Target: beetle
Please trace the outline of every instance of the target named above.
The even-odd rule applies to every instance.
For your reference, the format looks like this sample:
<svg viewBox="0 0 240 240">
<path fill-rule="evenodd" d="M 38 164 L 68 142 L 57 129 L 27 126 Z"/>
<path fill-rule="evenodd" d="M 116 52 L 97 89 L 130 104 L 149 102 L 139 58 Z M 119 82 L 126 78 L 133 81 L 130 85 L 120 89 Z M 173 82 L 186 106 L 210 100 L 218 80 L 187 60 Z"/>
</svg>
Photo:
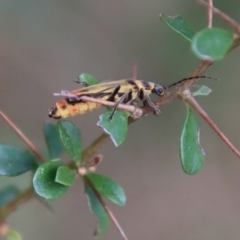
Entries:
<svg viewBox="0 0 240 240">
<path fill-rule="evenodd" d="M 175 86 L 184 81 L 199 78 L 207 78 L 216 79 L 211 77 L 205 76 L 196 76 L 182 79 L 166 87 L 160 85 L 152 82 L 141 80 L 126 79 L 102 82 L 98 84 L 93 85 L 84 87 L 70 92 L 68 91 L 62 91 L 61 95 L 65 97 L 64 99 L 57 102 L 54 107 L 50 108 L 48 116 L 55 119 L 65 118 L 92 111 L 100 107 L 102 104 L 96 102 L 86 101 L 83 100 L 82 97 L 89 97 L 106 101 L 110 101 L 116 103 L 109 118 L 111 120 L 119 104 L 132 104 L 138 99 L 142 101 L 144 105 L 149 104 L 154 111 L 157 116 L 160 112 L 159 108 L 151 101 L 149 95 L 153 93 L 159 96 L 163 96 L 168 88 Z"/>
</svg>

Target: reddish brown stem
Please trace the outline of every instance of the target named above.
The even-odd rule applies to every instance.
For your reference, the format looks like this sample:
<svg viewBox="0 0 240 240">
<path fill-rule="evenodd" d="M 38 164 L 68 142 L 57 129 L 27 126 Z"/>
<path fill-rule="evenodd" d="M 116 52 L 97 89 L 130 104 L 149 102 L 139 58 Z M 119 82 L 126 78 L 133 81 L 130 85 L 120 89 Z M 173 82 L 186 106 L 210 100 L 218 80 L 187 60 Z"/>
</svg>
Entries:
<svg viewBox="0 0 240 240">
<path fill-rule="evenodd" d="M 192 106 L 198 113 L 210 126 L 219 136 L 227 145 L 240 159 L 240 153 L 237 149 L 231 142 L 217 126 L 211 119 L 207 114 L 202 108 L 196 100 L 192 96 L 191 94 L 188 90 L 184 92 L 184 100 Z"/>
<path fill-rule="evenodd" d="M 212 24 L 213 14 L 212 10 L 213 6 L 213 0 L 208 0 L 207 17 L 208 15 L 207 20 L 207 24 L 208 28 L 212 28 Z"/>
<path fill-rule="evenodd" d="M 134 80 L 138 79 L 137 78 L 137 65 L 135 62 L 132 67 L 131 78 Z"/>
<path fill-rule="evenodd" d="M 240 34 L 240 26 L 237 22 L 227 15 L 220 10 L 212 6 L 212 8 L 211 6 L 213 12 L 221 18 L 229 25 L 239 34 Z M 206 2 L 202 0 L 199 0 L 199 3 L 203 5 L 208 8 L 210 8 L 210 7 L 209 3 Z"/>
<path fill-rule="evenodd" d="M 8 203 L 0 209 L 0 222 L 4 221 L 10 213 L 14 211 L 18 207 L 22 204 L 23 204 L 32 198 L 35 194 L 33 187 L 31 187 L 25 191 L 22 193 L 21 193 L 14 199 Z"/>
<path fill-rule="evenodd" d="M 7 223 L 4 222 L 0 222 L 0 236 L 4 236 L 8 234 L 7 233 L 11 230 L 10 229 Z"/>
<path fill-rule="evenodd" d="M 99 201 L 105 210 L 112 222 L 118 230 L 122 236 L 125 240 L 129 240 L 128 239 L 121 226 L 116 218 L 113 213 L 107 205 L 103 200 L 101 196 L 92 183 L 86 175 L 84 176 L 83 177 L 84 181 L 86 181 L 88 185 L 89 185 Z"/>
<path fill-rule="evenodd" d="M 29 147 L 32 151 L 42 163 L 46 162 L 45 158 L 43 157 L 37 149 L 36 147 L 27 137 L 11 120 L 1 111 L 0 110 L 0 114 L 2 117 L 7 123 L 19 136 Z"/>
</svg>

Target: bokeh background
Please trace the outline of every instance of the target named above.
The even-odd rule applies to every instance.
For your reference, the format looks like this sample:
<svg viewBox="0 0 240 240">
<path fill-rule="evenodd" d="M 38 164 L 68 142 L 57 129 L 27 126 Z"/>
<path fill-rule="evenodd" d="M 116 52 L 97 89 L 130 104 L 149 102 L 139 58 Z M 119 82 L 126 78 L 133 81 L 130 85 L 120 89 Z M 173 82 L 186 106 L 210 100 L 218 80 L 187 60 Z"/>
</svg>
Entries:
<svg viewBox="0 0 240 240">
<path fill-rule="evenodd" d="M 131 77 L 131 68 L 136 62 L 138 70 L 138 78 L 166 85 L 186 76 L 200 63 L 191 52 L 188 42 L 173 32 L 158 19 L 160 13 L 185 16 L 193 25 L 198 30 L 206 26 L 206 11 L 194 1 L 188 0 L 181 1 L 167 0 L 126 0 L 118 1 L 102 0 L 98 1 L 90 0 L 40 0 L 2 0 L 0 4 L 0 98 L 1 108 L 27 135 L 42 151 L 46 151 L 42 130 L 44 121 L 50 121 L 47 116 L 48 110 L 57 100 L 53 93 L 65 89 L 71 90 L 77 87 L 74 81 L 80 73 L 89 73 L 101 80 Z M 202 119 L 198 118 L 201 128 L 201 142 L 206 154 L 206 162 L 201 172 L 194 176 L 185 175 L 181 168 L 179 153 L 179 139 L 186 112 L 184 104 L 178 101 L 163 108 L 160 117 L 150 115 L 141 119 L 130 127 L 127 138 L 123 145 L 117 148 L 109 141 L 99 152 L 105 156 L 97 172 L 110 176 L 122 185 L 128 197 L 127 205 L 123 208 L 110 205 L 125 231 L 129 239 L 193 240 L 212 239 L 229 239 L 238 240 L 240 236 L 240 161 L 216 135 Z M 15 211 L 9 218 L 10 225 L 21 232 L 25 240 L 60 239 L 93 239 L 93 232 L 96 226 L 95 218 L 88 209 L 81 182 L 77 182 L 63 198 L 50 203 L 55 212 L 50 212 L 34 199 Z M 240 72 L 239 63 L 239 50 L 229 53 L 224 60 L 215 64 L 206 74 L 210 76 L 218 77 L 220 81 L 205 80 L 198 83 L 207 85 L 214 90 L 209 97 L 198 99 L 201 104 L 236 146 L 240 146 L 239 79 Z M 70 119 L 81 129 L 85 147 L 103 132 L 95 125 L 101 110 Z M 22 147 L 26 146 L 0 118 L 1 142 Z M 240 22 L 239 14 L 240 2 L 219 0 L 214 4 Z M 29 186 L 31 179 L 30 173 L 16 178 L 0 177 L 0 188 L 9 183 L 17 184 L 23 190 Z M 123 239 L 112 225 L 102 239 Z M 215 16 L 213 25 L 230 28 Z"/>
</svg>

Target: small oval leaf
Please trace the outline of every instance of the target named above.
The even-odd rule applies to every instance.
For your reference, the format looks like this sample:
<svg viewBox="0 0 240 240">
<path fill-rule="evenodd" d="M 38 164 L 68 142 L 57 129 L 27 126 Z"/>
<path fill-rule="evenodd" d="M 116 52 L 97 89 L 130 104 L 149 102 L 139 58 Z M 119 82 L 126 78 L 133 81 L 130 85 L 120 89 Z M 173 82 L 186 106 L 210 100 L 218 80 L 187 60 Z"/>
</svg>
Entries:
<svg viewBox="0 0 240 240">
<path fill-rule="evenodd" d="M 96 195 L 89 184 L 84 180 L 85 191 L 88 201 L 90 210 L 91 210 L 96 217 L 98 222 L 98 226 L 96 235 L 100 235 L 104 234 L 107 229 L 109 225 L 110 220 L 105 210 L 102 205 L 98 199 Z"/>
<path fill-rule="evenodd" d="M 79 130 L 72 122 L 65 120 L 61 120 L 57 123 L 59 131 L 61 140 L 66 151 L 77 165 L 79 165 L 81 160 L 82 146 L 82 140 L 81 135 Z"/>
<path fill-rule="evenodd" d="M 9 185 L 0 190 L 0 208 L 2 207 L 12 200 L 20 193 L 19 189 L 15 186 L 11 185 Z"/>
<path fill-rule="evenodd" d="M 190 41 L 192 41 L 193 35 L 194 37 L 195 32 L 194 28 L 192 26 L 187 20 L 180 16 L 165 16 L 164 14 L 160 14 L 160 19 L 172 29 L 176 32 L 183 36 L 185 38 Z"/>
<path fill-rule="evenodd" d="M 99 174 L 93 173 L 88 173 L 87 176 L 92 183 L 96 189 L 100 194 L 113 202 L 118 205 L 123 206 L 126 204 L 126 196 L 124 191 L 122 187 L 117 183 L 110 178 Z"/>
<path fill-rule="evenodd" d="M 16 176 L 26 172 L 37 168 L 38 164 L 34 155 L 33 155 L 28 151 L 20 149 L 14 146 L 1 144 L 0 147 L 0 175 L 11 176 Z"/>
<path fill-rule="evenodd" d="M 37 194 L 42 197 L 49 200 L 54 200 L 59 198 L 60 197 L 65 194 L 65 193 L 68 189 L 68 187 L 63 185 L 56 182 L 55 181 L 56 174 L 58 169 L 58 168 L 63 165 L 58 161 L 56 160 L 52 160 L 52 161 L 42 164 L 37 170 L 33 178 L 33 186 Z"/>
<path fill-rule="evenodd" d="M 199 136 L 199 127 L 197 122 L 194 116 L 192 109 L 187 105 L 187 115 L 182 132 L 180 142 L 180 151 L 182 166 L 185 173 L 190 174 L 195 174 L 200 171 L 203 165 L 205 159 L 205 155 L 203 150 L 200 145 Z"/>
<path fill-rule="evenodd" d="M 96 78 L 89 74 L 85 73 L 84 73 L 80 75 L 79 76 L 78 78 L 80 83 L 84 83 L 89 86 L 94 85 L 99 83 L 99 82 Z"/>
<path fill-rule="evenodd" d="M 46 122 L 45 124 L 44 122 L 44 135 L 45 139 L 49 152 L 49 154 L 52 160 L 53 159 L 58 158 L 60 155 L 64 150 L 60 137 L 57 125 L 50 123 Z"/>
<path fill-rule="evenodd" d="M 202 85 L 198 90 L 193 93 L 193 96 L 205 96 L 209 95 L 212 91 L 209 87 Z"/>
<path fill-rule="evenodd" d="M 117 147 L 122 144 L 126 137 L 127 132 L 128 128 L 128 114 L 120 111 L 116 111 L 111 121 L 109 118 L 109 115 L 110 117 L 112 111 L 108 111 L 99 116 L 100 119 L 96 125 L 102 127 L 105 132 L 110 135 L 111 138 L 116 147 Z"/>
<path fill-rule="evenodd" d="M 196 33 L 193 38 L 192 45 L 192 49 L 196 56 L 200 58 L 200 59 L 204 59 L 214 61 L 221 60 L 225 55 L 228 51 L 233 43 L 234 37 L 233 33 L 232 33 L 220 28 L 206 28 Z"/>
<path fill-rule="evenodd" d="M 72 186 L 74 184 L 76 173 L 76 171 L 65 166 L 61 166 L 57 169 L 57 173 L 55 178 L 55 182 L 57 182 L 63 185 L 68 186 Z"/>
</svg>

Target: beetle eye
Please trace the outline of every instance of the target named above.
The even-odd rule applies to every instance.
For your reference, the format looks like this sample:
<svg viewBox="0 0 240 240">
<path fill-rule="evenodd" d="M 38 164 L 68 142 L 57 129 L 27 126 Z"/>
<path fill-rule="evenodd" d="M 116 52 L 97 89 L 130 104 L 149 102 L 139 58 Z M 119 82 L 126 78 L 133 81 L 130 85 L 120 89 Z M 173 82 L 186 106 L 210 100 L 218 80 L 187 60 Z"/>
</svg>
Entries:
<svg viewBox="0 0 240 240">
<path fill-rule="evenodd" d="M 160 85 L 158 85 L 156 84 L 153 89 L 152 92 L 152 93 L 156 93 L 157 95 L 162 96 L 164 93 L 164 88 Z"/>
</svg>

